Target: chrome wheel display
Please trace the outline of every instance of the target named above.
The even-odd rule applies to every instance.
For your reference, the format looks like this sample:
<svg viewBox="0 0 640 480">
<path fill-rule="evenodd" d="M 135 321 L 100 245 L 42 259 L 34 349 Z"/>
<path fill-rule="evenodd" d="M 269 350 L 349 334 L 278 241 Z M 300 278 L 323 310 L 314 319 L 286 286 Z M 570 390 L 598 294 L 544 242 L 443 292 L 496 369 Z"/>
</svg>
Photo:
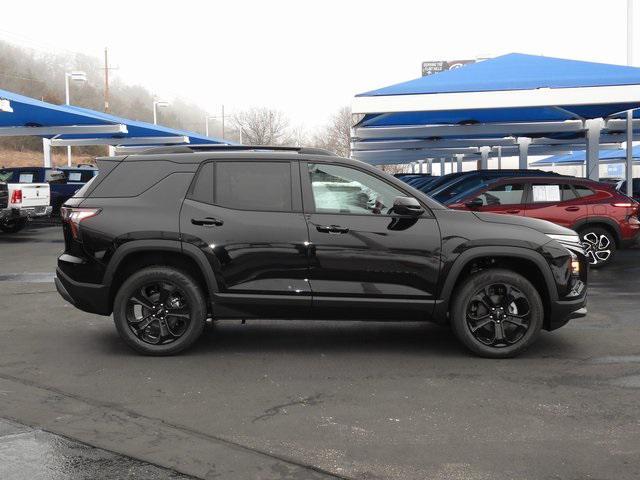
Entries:
<svg viewBox="0 0 640 480">
<path fill-rule="evenodd" d="M 582 241 L 585 252 L 590 264 L 593 265 L 606 262 L 612 256 L 612 241 L 607 235 L 596 232 L 588 232 L 582 236 Z"/>
<path fill-rule="evenodd" d="M 485 345 L 497 348 L 513 345 L 522 339 L 529 329 L 531 311 L 530 302 L 523 292 L 514 286 L 507 283 L 496 283 L 484 287 L 476 292 L 469 300 L 466 310 L 466 323 L 472 335 L 480 342 Z"/>
<path fill-rule="evenodd" d="M 160 281 L 144 285 L 131 295 L 128 301 L 126 313 L 128 326 L 138 339 L 149 344 L 158 345 L 171 343 L 184 335 L 190 325 L 191 313 L 185 294 L 179 287 L 168 281 Z"/>
</svg>

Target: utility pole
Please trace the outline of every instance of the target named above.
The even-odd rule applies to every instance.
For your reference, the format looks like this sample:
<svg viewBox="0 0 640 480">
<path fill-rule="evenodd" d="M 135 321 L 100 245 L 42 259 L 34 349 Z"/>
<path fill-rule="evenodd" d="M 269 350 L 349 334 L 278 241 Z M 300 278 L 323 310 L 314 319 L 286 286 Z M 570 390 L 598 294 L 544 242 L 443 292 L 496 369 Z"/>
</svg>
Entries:
<svg viewBox="0 0 640 480">
<path fill-rule="evenodd" d="M 108 61 L 108 49 L 109 48 L 105 47 L 104 52 L 104 68 L 103 66 L 104 74 L 104 111 L 108 112 L 110 108 L 109 101 L 109 70 L 114 70 L 118 67 L 110 67 Z"/>
</svg>

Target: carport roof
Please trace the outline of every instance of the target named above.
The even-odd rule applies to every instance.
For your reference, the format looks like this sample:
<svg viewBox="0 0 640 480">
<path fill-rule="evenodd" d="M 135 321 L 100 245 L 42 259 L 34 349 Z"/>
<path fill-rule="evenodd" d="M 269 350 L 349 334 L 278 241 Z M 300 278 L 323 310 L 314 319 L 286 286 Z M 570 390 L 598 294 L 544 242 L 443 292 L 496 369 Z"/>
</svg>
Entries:
<svg viewBox="0 0 640 480">
<path fill-rule="evenodd" d="M 531 166 L 575 165 L 581 165 L 585 163 L 586 159 L 586 150 L 580 150 L 564 154 L 551 156 L 532 163 Z M 601 163 L 620 163 L 626 161 L 626 149 L 620 149 L 606 149 L 600 150 L 599 158 Z M 633 158 L 634 162 L 640 162 L 640 146 L 635 146 L 632 150 Z"/>
<path fill-rule="evenodd" d="M 70 105 L 56 105 L 15 93 L 0 89 L 0 100 L 2 104 L 0 111 L 0 132 L 4 135 L 37 135 L 45 138 L 68 139 L 128 139 L 128 144 L 132 145 L 136 138 L 144 139 L 174 137 L 188 139 L 191 143 L 228 143 L 223 140 L 209 137 L 196 133 L 124 118 L 105 113 Z"/>
</svg>

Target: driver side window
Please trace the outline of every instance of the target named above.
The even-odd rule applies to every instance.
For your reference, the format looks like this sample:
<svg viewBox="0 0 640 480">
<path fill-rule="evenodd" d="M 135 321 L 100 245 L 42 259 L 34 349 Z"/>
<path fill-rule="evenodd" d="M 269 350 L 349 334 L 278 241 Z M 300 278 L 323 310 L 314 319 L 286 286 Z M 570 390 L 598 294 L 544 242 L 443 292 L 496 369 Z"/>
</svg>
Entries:
<svg viewBox="0 0 640 480">
<path fill-rule="evenodd" d="M 383 181 L 373 176 L 359 170 L 342 166 L 323 164 L 308 164 L 308 171 L 312 189 L 316 213 L 323 213 L 366 214 L 381 215 L 389 214 L 396 197 L 405 195 L 404 193 Z"/>
</svg>

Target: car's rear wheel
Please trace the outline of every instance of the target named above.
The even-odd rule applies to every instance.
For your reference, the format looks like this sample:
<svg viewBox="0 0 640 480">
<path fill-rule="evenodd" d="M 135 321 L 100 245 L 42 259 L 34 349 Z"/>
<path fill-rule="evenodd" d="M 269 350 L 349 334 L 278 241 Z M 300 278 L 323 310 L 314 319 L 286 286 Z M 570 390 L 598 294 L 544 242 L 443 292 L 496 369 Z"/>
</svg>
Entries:
<svg viewBox="0 0 640 480">
<path fill-rule="evenodd" d="M 16 219 L 11 219 L 4 222 L 5 223 L 0 223 L 0 230 L 6 233 L 16 233 L 22 230 L 26 226 L 27 222 L 27 218 L 14 218 Z"/>
<path fill-rule="evenodd" d="M 201 289 L 189 275 L 175 268 L 158 266 L 146 268 L 129 277 L 120 287 L 114 301 L 114 321 L 121 338 L 132 348 L 141 353 L 149 355 L 172 355 L 184 350 L 193 344 L 202 333 L 206 318 L 206 301 Z"/>
<path fill-rule="evenodd" d="M 481 356 L 491 358 L 506 358 L 516 356 L 526 349 L 538 336 L 543 323 L 544 311 L 541 297 L 533 285 L 524 277 L 512 271 L 501 269 L 491 269 L 482 271 L 465 279 L 455 292 L 451 310 L 451 321 L 454 332 L 460 341 L 472 351 Z"/>
<path fill-rule="evenodd" d="M 615 239 L 609 231 L 600 227 L 595 226 L 593 227 L 586 227 L 580 231 L 582 243 L 591 268 L 600 268 L 611 263 L 616 251 L 616 244 Z"/>
</svg>

